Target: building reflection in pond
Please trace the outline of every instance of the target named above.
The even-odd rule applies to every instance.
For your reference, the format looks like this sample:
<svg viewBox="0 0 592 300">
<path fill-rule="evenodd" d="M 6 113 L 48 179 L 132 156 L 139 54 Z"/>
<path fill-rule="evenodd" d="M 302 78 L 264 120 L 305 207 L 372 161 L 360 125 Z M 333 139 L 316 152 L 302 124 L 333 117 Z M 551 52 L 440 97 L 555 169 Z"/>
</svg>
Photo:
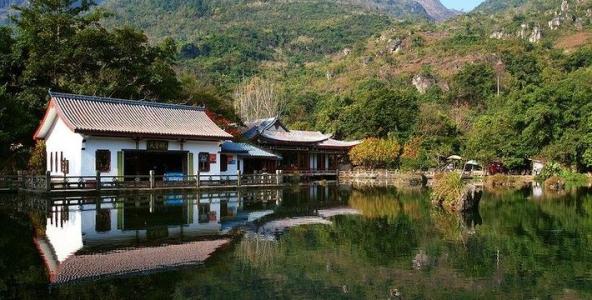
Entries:
<svg viewBox="0 0 592 300">
<path fill-rule="evenodd" d="M 330 217 L 343 214 L 358 214 L 356 210 L 347 207 L 351 187 L 343 186 L 337 188 L 323 184 L 313 184 L 307 187 L 298 187 L 284 190 L 280 189 L 178 194 L 145 194 L 129 196 L 104 196 L 97 198 L 70 198 L 52 199 L 48 212 L 46 226 L 34 240 L 48 270 L 51 283 L 58 284 L 77 280 L 148 271 L 154 271 L 172 267 L 202 263 L 220 247 L 230 242 L 235 229 L 240 228 L 250 232 L 276 235 L 289 228 L 304 224 L 331 224 Z"/>
<path fill-rule="evenodd" d="M 237 227 L 272 213 L 275 206 L 281 202 L 282 190 L 264 190 L 247 192 L 222 192 L 191 194 L 167 194 L 161 195 L 149 194 L 129 197 L 104 197 L 93 199 L 67 199 L 53 200 L 48 217 L 44 236 L 35 238 L 35 242 L 42 255 L 50 274 L 50 281 L 57 283 L 83 278 L 150 270 L 179 265 L 202 262 L 220 246 L 226 244 L 229 240 L 227 234 Z M 250 202 L 246 205 L 244 199 Z"/>
</svg>

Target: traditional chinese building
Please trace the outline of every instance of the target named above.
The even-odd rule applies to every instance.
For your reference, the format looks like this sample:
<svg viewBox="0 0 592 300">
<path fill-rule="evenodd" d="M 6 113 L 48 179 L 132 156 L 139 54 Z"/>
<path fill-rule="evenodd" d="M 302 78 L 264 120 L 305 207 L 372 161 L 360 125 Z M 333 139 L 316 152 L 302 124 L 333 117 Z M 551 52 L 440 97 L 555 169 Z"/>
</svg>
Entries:
<svg viewBox="0 0 592 300">
<path fill-rule="evenodd" d="M 159 176 L 172 176 L 201 174 L 208 175 L 217 175 L 236 174 L 240 167 L 238 163 L 238 153 L 222 153 L 221 145 L 232 136 L 216 125 L 206 114 L 202 107 L 108 98 L 58 93 L 50 93 L 51 99 L 43 119 L 34 135 L 35 139 L 45 140 L 47 155 L 47 169 L 52 175 L 95 176 L 98 172 L 103 176 L 128 176 L 147 175 L 152 170 Z"/>
<path fill-rule="evenodd" d="M 280 155 L 282 159 L 278 162 L 278 168 L 287 171 L 335 171 L 339 167 L 339 163 L 347 157 L 347 154 L 352 147 L 359 144 L 359 141 L 341 141 L 333 139 L 331 135 L 315 131 L 290 130 L 277 118 L 263 119 L 248 123 L 243 133 L 243 137 L 252 143 L 265 149 Z"/>
</svg>

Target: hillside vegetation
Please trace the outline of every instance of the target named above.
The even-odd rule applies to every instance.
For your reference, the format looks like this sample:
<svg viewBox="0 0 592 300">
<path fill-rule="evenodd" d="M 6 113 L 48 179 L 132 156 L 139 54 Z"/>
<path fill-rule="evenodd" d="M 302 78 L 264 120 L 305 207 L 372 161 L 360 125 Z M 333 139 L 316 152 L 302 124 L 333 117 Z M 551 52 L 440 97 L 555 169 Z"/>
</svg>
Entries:
<svg viewBox="0 0 592 300">
<path fill-rule="evenodd" d="M 439 157 L 457 154 L 487 162 L 500 160 L 512 170 L 526 169 L 531 158 L 551 160 L 582 171 L 592 169 L 592 26 L 592 2 L 580 0 L 569 0 L 566 5 L 559 0 L 535 0 L 515 2 L 511 7 L 498 5 L 514 2 L 487 1 L 474 12 L 437 24 L 425 15 L 427 10 L 404 6 L 406 1 L 385 2 L 397 9 L 398 15 L 372 3 L 338 2 L 317 0 L 303 1 L 166 1 L 149 0 L 129 2 L 111 0 L 101 7 L 112 15 L 99 23 L 116 33 L 124 25 L 146 31 L 149 46 L 177 50 L 170 67 L 175 71 L 178 93 L 150 91 L 149 96 L 164 100 L 207 104 L 209 108 L 235 120 L 231 101 L 236 89 L 254 82 L 267 82 L 277 88 L 275 95 L 287 102 L 282 118 L 292 128 L 313 129 L 334 133 L 337 138 L 358 139 L 372 137 L 392 140 L 403 147 L 391 165 L 411 169 L 435 167 Z M 51 84 L 65 91 L 87 91 L 89 86 L 79 84 L 74 76 L 71 84 Z M 120 96 L 137 95 L 137 91 L 125 93 L 118 91 Z M 96 88 L 99 94 L 109 91 Z"/>
</svg>

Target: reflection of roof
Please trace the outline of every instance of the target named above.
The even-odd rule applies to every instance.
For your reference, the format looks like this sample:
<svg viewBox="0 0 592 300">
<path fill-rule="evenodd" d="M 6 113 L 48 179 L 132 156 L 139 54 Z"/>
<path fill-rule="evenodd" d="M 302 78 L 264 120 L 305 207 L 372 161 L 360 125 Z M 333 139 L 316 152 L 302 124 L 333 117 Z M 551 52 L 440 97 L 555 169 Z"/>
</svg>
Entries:
<svg viewBox="0 0 592 300">
<path fill-rule="evenodd" d="M 53 262 L 51 253 L 42 253 L 50 272 L 50 282 L 54 284 L 63 283 L 75 280 L 93 278 L 110 275 L 120 275 L 139 272 L 159 270 L 171 267 L 201 263 L 211 256 L 218 248 L 228 243 L 230 239 L 219 239 L 219 240 L 191 242 L 183 244 L 141 248 L 128 250 L 120 250 L 103 253 L 76 255 L 71 256 L 61 263 Z M 46 251 L 50 248 L 43 239 L 35 239 L 39 249 Z"/>
<path fill-rule="evenodd" d="M 347 207 L 340 207 L 336 208 L 333 208 L 317 210 L 320 217 L 325 218 L 331 218 L 336 216 L 345 215 L 360 215 L 361 213 L 359 210 Z"/>
<path fill-rule="evenodd" d="M 191 106 L 141 101 L 58 93 L 50 93 L 51 101 L 42 123 L 36 133 L 34 138 L 45 138 L 56 116 L 60 117 L 71 130 L 79 133 L 103 135 L 135 135 L 139 134 L 158 137 L 176 137 L 210 139 L 229 138 L 233 137 L 217 126 L 206 114 L 204 108 Z"/>
<path fill-rule="evenodd" d="M 332 136 L 321 133 L 317 131 L 305 131 L 291 130 L 287 132 L 275 131 L 266 131 L 260 134 L 265 138 L 283 142 L 292 142 L 315 143 L 322 142 L 327 140 Z"/>
<path fill-rule="evenodd" d="M 281 159 L 281 156 L 274 154 L 270 152 L 254 146 L 246 143 L 239 143 L 231 142 L 227 141 L 222 144 L 221 148 L 223 153 L 235 153 L 242 157 L 264 158 L 273 159 Z"/>
</svg>

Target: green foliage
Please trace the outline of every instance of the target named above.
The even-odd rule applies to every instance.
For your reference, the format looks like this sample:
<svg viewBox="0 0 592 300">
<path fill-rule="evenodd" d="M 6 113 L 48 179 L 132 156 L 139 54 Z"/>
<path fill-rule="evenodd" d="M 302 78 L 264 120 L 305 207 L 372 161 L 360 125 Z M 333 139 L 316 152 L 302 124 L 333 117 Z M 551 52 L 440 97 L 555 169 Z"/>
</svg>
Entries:
<svg viewBox="0 0 592 300">
<path fill-rule="evenodd" d="M 480 4 L 476 9 L 476 11 L 486 13 L 493 13 L 502 11 L 507 10 L 513 8 L 519 7 L 527 2 L 529 0 L 487 0 Z"/>
<path fill-rule="evenodd" d="M 495 83 L 495 71 L 489 64 L 481 63 L 474 64 L 466 64 L 458 73 L 454 75 L 452 87 L 452 98 L 458 103 L 464 103 L 475 106 L 481 105 L 495 93 L 496 84 Z"/>
<path fill-rule="evenodd" d="M 563 171 L 563 167 L 558 163 L 554 162 L 552 162 L 545 164 L 545 165 L 538 176 L 536 178 L 537 181 L 544 181 L 551 177 L 555 176 L 559 176 Z"/>
<path fill-rule="evenodd" d="M 214 81 L 227 88 L 242 81 L 246 77 L 253 76 L 260 72 L 260 64 L 265 61 L 276 60 L 298 65 L 353 46 L 357 42 L 385 29 L 393 23 L 393 19 L 376 11 L 362 9 L 354 3 L 335 3 L 327 1 L 300 1 L 290 2 L 272 1 L 256 3 L 235 0 L 223 1 L 192 1 L 188 4 L 183 1 L 167 1 L 146 0 L 139 2 L 109 1 L 104 5 L 114 13 L 114 17 L 106 22 L 113 26 L 123 23 L 140 27 L 154 37 L 173 37 L 183 42 L 181 57 L 189 60 L 190 67 L 202 70 Z M 407 10 L 394 8 L 392 13 L 404 15 Z M 397 6 L 402 1 L 396 1 L 391 4 Z M 164 24 L 161 19 L 167 20 Z"/>
<path fill-rule="evenodd" d="M 34 174 L 44 174 L 47 169 L 46 162 L 46 149 L 44 141 L 37 141 L 31 153 L 28 164 L 28 171 Z"/>
<path fill-rule="evenodd" d="M 46 106 L 48 88 L 57 91 L 140 99 L 158 99 L 168 101 L 178 100 L 182 96 L 180 83 L 174 70 L 177 48 L 174 42 L 168 39 L 157 45 L 151 45 L 144 33 L 130 28 L 115 28 L 109 31 L 100 25 L 105 13 L 101 10 L 90 10 L 90 1 L 68 1 L 34 0 L 25 7 L 18 8 L 19 16 L 14 19 L 14 35 L 9 28 L 0 27 L 0 117 L 0 162 L 8 173 L 26 166 L 27 149 L 31 144 L 31 136 Z"/>
<path fill-rule="evenodd" d="M 550 162 L 545 165 L 542 170 L 540 174 L 536 176 L 535 180 L 541 182 L 545 182 L 546 185 L 556 185 L 560 182 L 561 186 L 566 185 L 570 187 L 575 187 L 585 185 L 588 181 L 587 176 L 583 174 L 575 172 L 568 168 L 563 167 L 559 163 L 555 162 Z"/>
<path fill-rule="evenodd" d="M 370 80 L 359 85 L 353 96 L 356 100 L 353 104 L 341 112 L 337 120 L 341 121 L 338 128 L 337 132 L 341 135 L 357 138 L 363 138 L 368 136 L 385 138 L 388 137 L 395 137 L 399 139 L 405 139 L 409 137 L 415 125 L 418 113 L 418 108 L 416 92 L 406 89 L 392 89 L 388 87 L 380 81 Z"/>
<path fill-rule="evenodd" d="M 581 68 L 592 66 L 592 48 L 588 47 L 584 48 L 581 48 L 576 51 L 570 55 L 566 58 L 563 64 L 563 68 L 567 71 L 571 72 Z"/>
</svg>

